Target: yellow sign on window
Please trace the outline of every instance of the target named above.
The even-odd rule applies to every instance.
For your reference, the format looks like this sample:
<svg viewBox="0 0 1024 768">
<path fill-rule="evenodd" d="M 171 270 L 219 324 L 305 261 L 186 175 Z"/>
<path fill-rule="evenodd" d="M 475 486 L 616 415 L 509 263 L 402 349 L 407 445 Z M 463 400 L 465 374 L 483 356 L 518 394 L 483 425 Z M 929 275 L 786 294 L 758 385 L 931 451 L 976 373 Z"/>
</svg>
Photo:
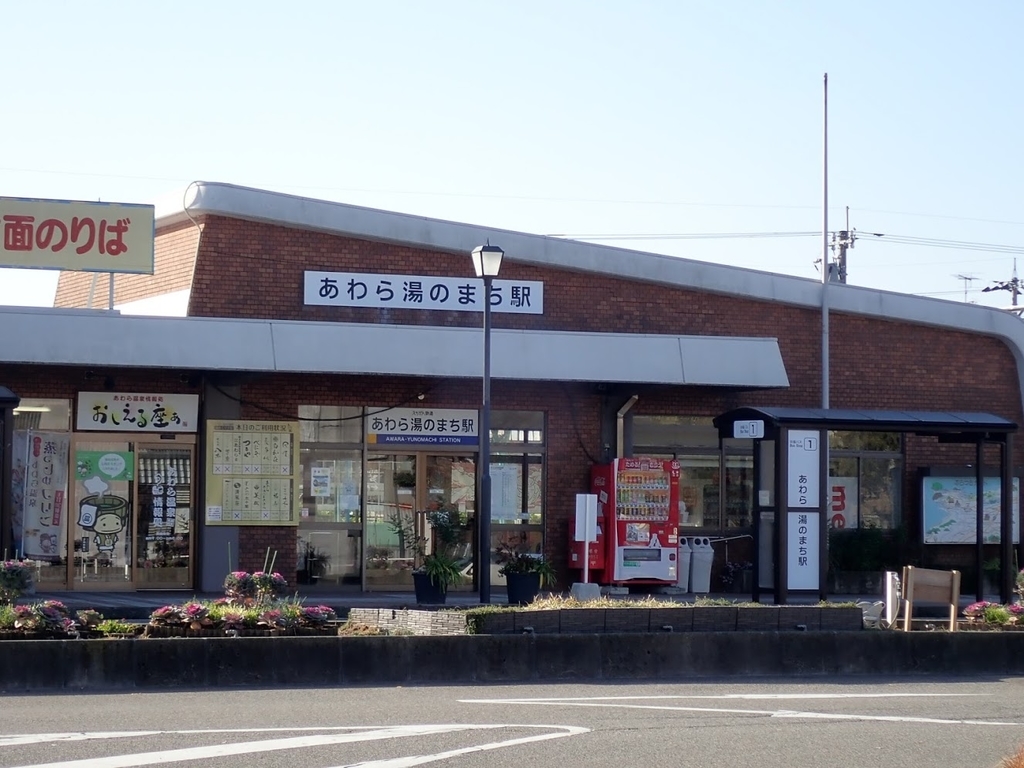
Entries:
<svg viewBox="0 0 1024 768">
<path fill-rule="evenodd" d="M 259 525 L 298 526 L 300 514 L 299 422 L 213 420 L 207 422 L 206 494 L 205 517 L 207 525 L 255 526 Z"/>
</svg>

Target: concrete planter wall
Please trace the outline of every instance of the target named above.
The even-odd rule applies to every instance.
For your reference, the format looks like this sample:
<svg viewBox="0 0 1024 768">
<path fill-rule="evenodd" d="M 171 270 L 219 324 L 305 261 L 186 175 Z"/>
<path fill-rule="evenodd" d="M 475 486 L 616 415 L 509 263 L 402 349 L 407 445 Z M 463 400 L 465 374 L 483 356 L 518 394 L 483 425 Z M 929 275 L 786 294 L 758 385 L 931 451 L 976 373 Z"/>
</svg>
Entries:
<svg viewBox="0 0 1024 768">
<path fill-rule="evenodd" d="M 852 643 L 847 632 L 732 631 L 728 632 L 668 632 L 637 634 L 532 634 L 481 636 L 325 637 L 5 641 L 0 658 L 0 691 L 86 690 L 233 687 L 280 685 L 313 687 L 364 684 L 429 684 L 555 680 L 595 681 L 688 679 L 727 676 L 938 675 L 1024 675 L 1024 632 L 965 632 L 961 633 L 864 631 Z"/>
<path fill-rule="evenodd" d="M 854 631 L 863 629 L 863 612 L 859 607 L 767 606 L 755 607 L 719 606 L 700 606 L 646 609 L 617 608 L 605 609 L 578 609 L 481 613 L 470 618 L 476 633 L 491 635 L 528 632 L 536 634 L 590 634 L 668 632 L 716 632 L 782 630 L 805 631 Z"/>
</svg>

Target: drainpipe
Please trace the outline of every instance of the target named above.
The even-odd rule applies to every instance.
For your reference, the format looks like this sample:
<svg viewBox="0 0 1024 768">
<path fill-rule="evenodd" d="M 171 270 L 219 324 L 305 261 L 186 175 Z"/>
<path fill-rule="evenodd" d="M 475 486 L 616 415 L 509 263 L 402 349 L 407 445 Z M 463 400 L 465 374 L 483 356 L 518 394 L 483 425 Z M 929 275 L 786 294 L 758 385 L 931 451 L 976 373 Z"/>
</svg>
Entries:
<svg viewBox="0 0 1024 768">
<path fill-rule="evenodd" d="M 624 415 L 634 406 L 638 399 L 638 395 L 634 394 L 626 402 L 617 412 L 616 427 L 616 458 L 623 458 L 624 450 L 625 437 L 624 430 Z"/>
</svg>

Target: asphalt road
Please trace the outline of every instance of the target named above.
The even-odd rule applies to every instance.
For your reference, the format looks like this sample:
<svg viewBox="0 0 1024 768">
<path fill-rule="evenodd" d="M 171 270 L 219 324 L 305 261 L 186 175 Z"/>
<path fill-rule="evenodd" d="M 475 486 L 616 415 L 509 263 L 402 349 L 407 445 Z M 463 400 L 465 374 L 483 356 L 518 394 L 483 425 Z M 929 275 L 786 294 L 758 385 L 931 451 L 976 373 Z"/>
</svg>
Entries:
<svg viewBox="0 0 1024 768">
<path fill-rule="evenodd" d="M 187 764 L 255 768 L 357 766 L 395 768 L 427 764 L 505 768 L 540 765 L 567 768 L 670 766 L 756 766 L 760 768 L 992 766 L 1024 743 L 1024 679 L 884 681 L 859 678 L 846 680 L 651 684 L 545 685 L 319 689 L 267 689 L 62 695 L 16 695 L 0 697 L 0 766 L 54 766 L 86 768 Z"/>
</svg>

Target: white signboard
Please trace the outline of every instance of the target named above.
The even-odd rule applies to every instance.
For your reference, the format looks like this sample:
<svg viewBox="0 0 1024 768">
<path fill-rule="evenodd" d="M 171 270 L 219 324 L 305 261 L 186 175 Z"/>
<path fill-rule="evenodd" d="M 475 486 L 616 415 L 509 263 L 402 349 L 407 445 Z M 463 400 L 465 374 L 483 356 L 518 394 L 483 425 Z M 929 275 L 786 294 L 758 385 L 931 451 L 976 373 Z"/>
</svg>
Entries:
<svg viewBox="0 0 1024 768">
<path fill-rule="evenodd" d="M 764 437 L 764 420 L 751 420 L 749 421 L 738 421 L 733 423 L 733 437 L 739 439 L 745 438 L 752 439 L 760 439 Z"/>
<path fill-rule="evenodd" d="M 108 392 L 79 392 L 77 400 L 76 430 L 83 431 L 147 432 L 169 432 L 189 433 L 197 431 L 199 399 L 198 395 Z"/>
<path fill-rule="evenodd" d="M 497 523 L 513 523 L 528 518 L 528 514 L 523 514 L 520 477 L 522 469 L 521 465 L 492 463 L 490 469 L 492 491 L 491 506 L 491 519 Z"/>
<path fill-rule="evenodd" d="M 393 408 L 370 413 L 366 416 L 367 442 L 373 444 L 395 443 L 402 444 L 448 445 L 477 445 L 479 441 L 478 430 L 478 414 L 477 410 L 425 408 Z"/>
<path fill-rule="evenodd" d="M 830 492 L 829 497 L 828 526 L 835 529 L 853 529 L 858 527 L 858 477 L 829 477 Z"/>
<path fill-rule="evenodd" d="M 815 512 L 788 512 L 788 537 L 787 586 L 789 590 L 818 590 L 820 573 L 819 562 L 819 514 Z"/>
<path fill-rule="evenodd" d="M 788 440 L 788 508 L 820 509 L 819 477 L 820 469 L 820 432 L 811 430 L 790 430 Z"/>
<path fill-rule="evenodd" d="M 458 278 L 438 276 L 308 271 L 304 272 L 304 304 L 309 305 L 356 307 L 479 312 L 483 311 L 483 280 L 475 277 Z M 543 315 L 543 282 L 494 279 L 491 286 L 491 312 Z"/>
<path fill-rule="evenodd" d="M 574 540 L 578 542 L 597 542 L 597 518 L 598 498 L 596 494 L 577 494 L 574 536 Z"/>
</svg>

